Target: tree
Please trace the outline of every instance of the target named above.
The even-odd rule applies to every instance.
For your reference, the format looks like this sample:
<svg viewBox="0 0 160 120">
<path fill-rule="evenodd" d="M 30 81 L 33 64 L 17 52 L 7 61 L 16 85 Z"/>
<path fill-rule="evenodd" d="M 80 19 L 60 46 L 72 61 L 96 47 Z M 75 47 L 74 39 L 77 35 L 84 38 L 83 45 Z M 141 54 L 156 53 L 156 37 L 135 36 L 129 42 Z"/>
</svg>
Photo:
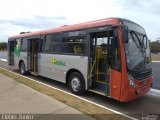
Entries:
<svg viewBox="0 0 160 120">
<path fill-rule="evenodd" d="M 7 50 L 7 43 L 5 42 L 1 42 L 0 45 L 0 50 L 4 50 L 2 51 Z"/>
<path fill-rule="evenodd" d="M 157 39 L 157 41 L 150 42 L 150 45 L 151 53 L 160 53 L 160 43 Z"/>
</svg>

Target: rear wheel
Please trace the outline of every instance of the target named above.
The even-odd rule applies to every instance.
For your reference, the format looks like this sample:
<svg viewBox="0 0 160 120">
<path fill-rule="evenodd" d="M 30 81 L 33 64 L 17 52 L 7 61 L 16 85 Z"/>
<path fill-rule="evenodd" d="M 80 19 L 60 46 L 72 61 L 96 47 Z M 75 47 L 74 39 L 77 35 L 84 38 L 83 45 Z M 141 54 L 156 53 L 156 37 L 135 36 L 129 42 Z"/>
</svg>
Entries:
<svg viewBox="0 0 160 120">
<path fill-rule="evenodd" d="M 24 62 L 21 62 L 20 65 L 20 71 L 22 75 L 25 75 L 26 73 L 25 69 L 25 65 Z"/>
<path fill-rule="evenodd" d="M 69 78 L 69 87 L 70 89 L 74 94 L 81 95 L 85 93 L 85 84 L 83 76 L 79 73 L 77 72 L 75 72 L 71 74 Z"/>
</svg>

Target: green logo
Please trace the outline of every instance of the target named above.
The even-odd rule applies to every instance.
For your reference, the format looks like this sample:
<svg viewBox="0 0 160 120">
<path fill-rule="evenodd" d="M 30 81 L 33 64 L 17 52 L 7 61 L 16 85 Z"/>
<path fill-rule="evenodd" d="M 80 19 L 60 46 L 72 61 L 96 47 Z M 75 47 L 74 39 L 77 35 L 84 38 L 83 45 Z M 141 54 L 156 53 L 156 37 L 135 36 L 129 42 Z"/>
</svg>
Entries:
<svg viewBox="0 0 160 120">
<path fill-rule="evenodd" d="M 63 61 L 59 61 L 55 59 L 57 58 L 52 58 L 52 64 L 55 65 L 65 66 L 65 62 Z"/>
</svg>

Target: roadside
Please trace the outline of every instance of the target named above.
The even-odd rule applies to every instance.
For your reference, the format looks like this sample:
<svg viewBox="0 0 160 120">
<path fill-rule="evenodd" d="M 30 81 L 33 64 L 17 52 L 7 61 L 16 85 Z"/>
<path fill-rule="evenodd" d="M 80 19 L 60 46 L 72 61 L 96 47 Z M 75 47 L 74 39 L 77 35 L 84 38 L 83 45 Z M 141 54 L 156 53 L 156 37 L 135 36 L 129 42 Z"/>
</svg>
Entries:
<svg viewBox="0 0 160 120">
<path fill-rule="evenodd" d="M 151 54 L 152 61 L 160 61 L 160 55 L 156 54 Z"/>
<path fill-rule="evenodd" d="M 36 82 L 32 81 L 28 79 L 14 74 L 4 70 L 0 69 L 0 73 L 2 73 L 9 77 L 13 78 L 14 79 L 20 83 L 22 83 L 38 91 L 47 95 L 48 96 L 61 102 L 77 110 L 80 111 L 80 112 L 95 118 L 96 119 L 102 120 L 111 119 L 121 119 L 119 120 L 129 119 L 119 114 L 115 114 L 115 113 L 101 107 L 97 106 L 93 104 L 77 98 L 68 94 L 66 94 L 62 92 L 52 88 L 46 86 Z M 44 107 L 43 107 L 44 109 L 46 108 Z M 1 78 L 0 80 L 1 82 Z"/>
<path fill-rule="evenodd" d="M 0 51 L 0 59 L 7 59 L 7 56 L 8 52 L 6 51 Z"/>
<path fill-rule="evenodd" d="M 20 83 L 13 79 L 8 77 L 5 75 L 0 73 L 0 86 L 1 84 L 0 91 L 0 113 L 3 114 L 3 117 L 0 117 L 0 119 L 4 118 L 5 114 L 23 114 L 25 115 L 30 114 L 31 117 L 32 115 L 34 119 L 42 119 L 40 120 L 46 119 L 57 118 L 61 120 L 63 120 L 65 115 L 65 119 L 67 120 L 71 120 L 69 119 L 72 118 L 80 120 L 83 119 L 92 120 L 94 119 L 88 116 L 65 104 L 49 97 L 48 96 L 37 91 Z M 19 115 L 17 115 L 17 120 L 19 117 Z"/>
</svg>

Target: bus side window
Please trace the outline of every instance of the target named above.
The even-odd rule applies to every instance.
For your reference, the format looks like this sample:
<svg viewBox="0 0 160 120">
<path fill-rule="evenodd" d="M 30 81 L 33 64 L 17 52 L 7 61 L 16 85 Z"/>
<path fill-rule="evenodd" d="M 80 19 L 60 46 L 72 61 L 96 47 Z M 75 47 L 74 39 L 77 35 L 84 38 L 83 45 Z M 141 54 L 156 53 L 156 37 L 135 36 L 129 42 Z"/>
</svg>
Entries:
<svg viewBox="0 0 160 120">
<path fill-rule="evenodd" d="M 20 51 L 21 43 L 21 39 L 19 38 L 17 39 L 16 40 L 15 49 L 19 51 Z"/>
<path fill-rule="evenodd" d="M 28 38 L 23 38 L 21 41 L 21 51 L 22 51 L 26 52 L 28 47 Z"/>
<path fill-rule="evenodd" d="M 39 52 L 43 52 L 43 48 L 44 40 L 44 36 L 40 38 L 38 38 L 39 40 L 38 45 L 39 43 L 38 47 L 39 46 L 38 50 Z"/>
<path fill-rule="evenodd" d="M 83 55 L 85 52 L 85 45 L 84 38 L 64 38 L 63 41 L 63 51 L 64 53 L 73 54 L 79 54 Z"/>
<path fill-rule="evenodd" d="M 43 47 L 44 50 L 43 51 L 47 53 L 61 53 L 61 38 L 60 33 L 56 33 L 52 34 L 46 35 L 46 39 L 43 44 L 44 48 Z"/>
</svg>

